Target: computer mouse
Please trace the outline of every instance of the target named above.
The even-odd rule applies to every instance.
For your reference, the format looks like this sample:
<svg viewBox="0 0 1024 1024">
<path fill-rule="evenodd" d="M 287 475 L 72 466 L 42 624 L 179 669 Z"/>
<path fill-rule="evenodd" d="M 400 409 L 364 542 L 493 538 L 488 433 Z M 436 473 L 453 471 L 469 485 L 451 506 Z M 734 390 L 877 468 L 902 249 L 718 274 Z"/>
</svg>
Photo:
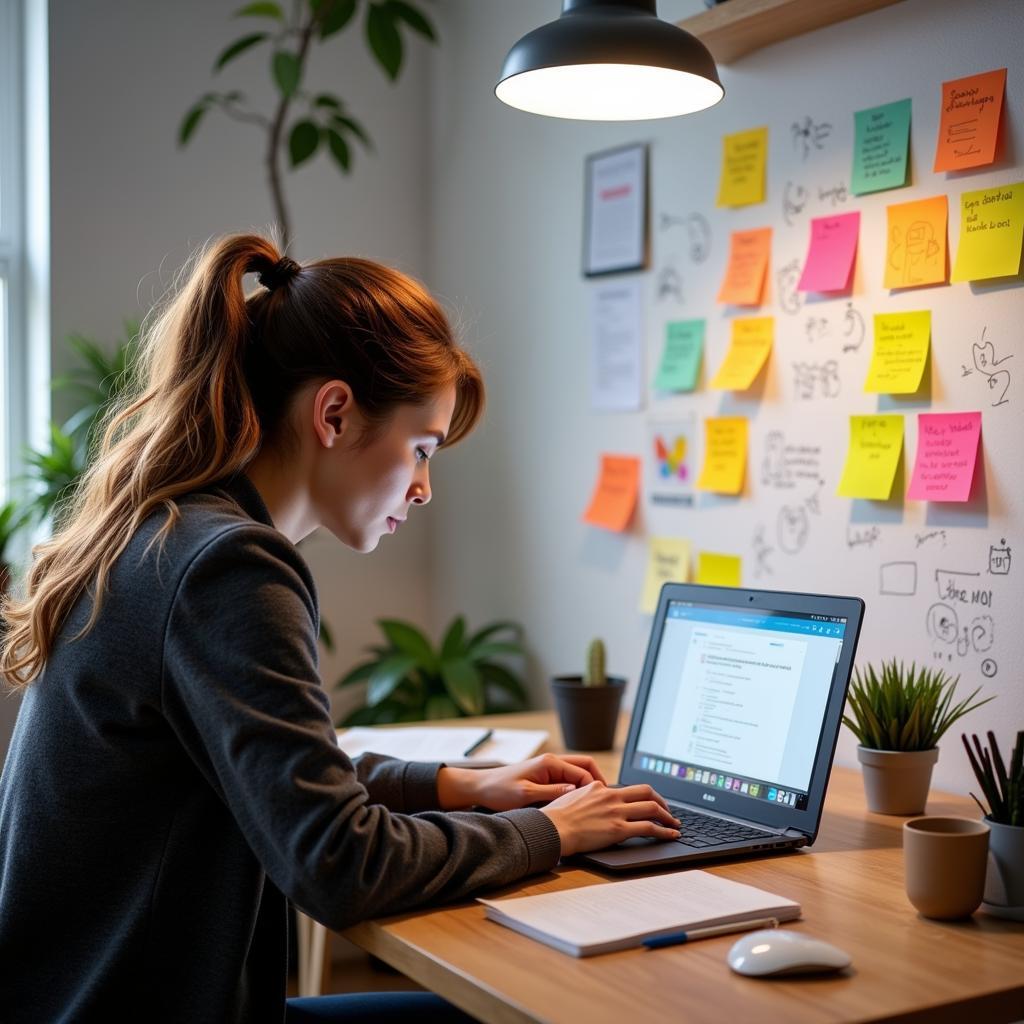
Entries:
<svg viewBox="0 0 1024 1024">
<path fill-rule="evenodd" d="M 837 971 L 849 966 L 852 960 L 847 953 L 831 944 L 798 932 L 779 929 L 766 929 L 748 933 L 734 943 L 727 955 L 727 961 L 731 969 L 743 975 L 758 977 Z"/>
</svg>

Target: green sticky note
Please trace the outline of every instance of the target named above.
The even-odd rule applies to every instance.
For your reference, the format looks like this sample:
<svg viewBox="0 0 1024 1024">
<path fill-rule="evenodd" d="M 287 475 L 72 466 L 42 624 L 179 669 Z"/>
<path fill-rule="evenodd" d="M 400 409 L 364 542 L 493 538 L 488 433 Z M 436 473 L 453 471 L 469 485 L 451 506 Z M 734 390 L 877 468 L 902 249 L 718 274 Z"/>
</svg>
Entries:
<svg viewBox="0 0 1024 1024">
<path fill-rule="evenodd" d="M 654 383 L 655 391 L 682 392 L 695 390 L 700 365 L 704 341 L 705 323 L 703 319 L 672 322 L 667 325 L 665 346 Z"/>
<path fill-rule="evenodd" d="M 851 192 L 858 195 L 899 187 L 906 185 L 908 148 L 911 111 L 910 98 L 855 113 L 854 150 Z"/>
</svg>

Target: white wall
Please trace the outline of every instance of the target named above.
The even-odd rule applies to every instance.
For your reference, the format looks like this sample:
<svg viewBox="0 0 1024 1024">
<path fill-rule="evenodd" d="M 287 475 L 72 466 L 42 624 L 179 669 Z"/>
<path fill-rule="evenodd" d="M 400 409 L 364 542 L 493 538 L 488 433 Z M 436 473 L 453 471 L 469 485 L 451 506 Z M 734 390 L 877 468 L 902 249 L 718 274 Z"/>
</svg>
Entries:
<svg viewBox="0 0 1024 1024">
<path fill-rule="evenodd" d="M 187 148 L 176 148 L 177 130 L 184 112 L 206 90 L 238 88 L 263 101 L 266 111 L 271 92 L 267 50 L 251 51 L 223 70 L 218 84 L 209 73 L 220 49 L 260 23 L 230 17 L 241 5 L 233 0 L 175 2 L 96 0 L 52 0 L 51 5 L 52 304 L 54 373 L 68 365 L 63 338 L 73 330 L 112 340 L 126 316 L 141 316 L 162 293 L 190 250 L 211 236 L 232 231 L 265 230 L 274 220 L 263 172 L 264 136 L 256 129 L 210 112 Z M 313 49 L 307 81 L 313 89 L 337 92 L 372 135 L 377 155 L 356 154 L 353 175 L 343 178 L 325 154 L 286 177 L 295 241 L 292 253 L 300 260 L 347 254 L 379 259 L 421 277 L 425 271 L 429 76 L 427 45 L 410 44 L 398 84 L 392 86 L 369 56 L 361 24 Z M 340 650 L 322 661 L 327 683 L 338 678 L 374 635 L 373 618 L 391 614 L 422 622 L 427 616 L 430 544 L 428 516 L 418 516 L 368 560 L 328 538 L 313 538 L 302 548 L 317 577 L 324 617 L 333 628 Z"/>
<path fill-rule="evenodd" d="M 1019 448 L 1024 402 L 1015 380 L 1008 404 L 995 409 L 978 376 L 960 376 L 983 326 L 999 351 L 1020 357 L 1021 288 L 961 284 L 890 295 L 881 288 L 885 204 L 947 192 L 950 197 L 950 245 L 954 254 L 959 233 L 959 192 L 1022 179 L 1020 144 L 1024 115 L 1024 6 L 1012 0 L 913 0 L 761 51 L 722 71 L 727 97 L 717 108 L 687 118 L 642 124 L 596 125 L 538 118 L 503 107 L 491 94 L 504 53 L 518 37 L 555 15 L 554 0 L 453 0 L 444 7 L 445 56 L 434 68 L 430 283 L 462 308 L 469 341 L 484 363 L 490 394 L 488 421 L 477 437 L 436 462 L 435 507 L 435 617 L 468 608 L 478 621 L 499 616 L 523 620 L 536 657 L 531 685 L 538 702 L 547 703 L 546 676 L 578 669 L 587 640 L 598 633 L 608 639 L 611 669 L 636 681 L 651 620 L 637 611 L 648 534 L 680 535 L 702 549 L 743 555 L 745 585 L 863 595 L 868 606 L 859 660 L 893 656 L 942 665 L 999 698 L 966 721 L 971 730 L 995 729 L 1006 747 L 1024 719 L 1021 567 L 1002 577 L 987 573 L 989 547 L 1005 541 L 1019 553 L 1024 537 Z M 830 210 L 815 199 L 791 228 L 781 219 L 782 192 L 788 178 L 815 190 L 849 182 L 854 110 L 912 96 L 911 188 L 848 200 L 841 208 L 863 211 L 854 304 L 869 323 L 873 311 L 931 308 L 933 333 L 929 388 L 908 401 L 862 393 L 871 341 L 841 359 L 842 392 L 838 400 L 796 403 L 790 378 L 792 360 L 839 354 L 838 339 L 808 343 L 804 326 L 809 315 L 841 317 L 845 300 L 825 302 L 788 317 L 771 297 L 765 312 L 776 315 L 776 341 L 765 385 L 748 396 L 706 391 L 666 401 L 649 395 L 645 413 L 595 414 L 589 410 L 588 284 L 580 275 L 583 165 L 587 153 L 638 140 L 650 141 L 654 267 L 647 275 L 647 379 L 653 374 L 668 318 L 708 318 L 704 381 L 726 351 L 729 319 L 714 300 L 722 275 L 729 230 L 772 224 L 775 229 L 772 270 L 805 253 L 809 217 Z M 643 453 L 648 414 L 689 410 L 702 417 L 731 412 L 751 417 L 747 487 L 739 500 L 702 496 L 692 512 L 643 506 L 628 536 L 608 534 L 580 523 L 601 451 Z M 917 411 L 983 410 L 984 483 L 968 505 L 851 501 L 833 497 L 846 449 L 849 413 L 900 410 L 906 415 L 905 465 L 909 474 L 916 438 Z M 1002 159 L 977 173 L 932 174 L 941 81 L 1008 65 Z M 798 556 L 775 550 L 760 578 L 755 573 L 753 534 L 762 526 L 770 538 L 787 495 L 763 486 L 759 472 L 765 433 L 782 428 L 791 441 L 821 444 L 822 514 L 810 517 L 809 539 Z M 935 569 L 981 572 L 978 582 L 993 592 L 992 608 L 961 606 L 963 624 L 982 611 L 995 619 L 995 679 L 980 678 L 981 655 L 932 641 L 924 620 L 936 594 Z M 767 203 L 738 211 L 714 210 L 722 134 L 763 124 L 770 128 Z M 657 228 L 660 212 L 686 215 L 696 209 L 712 221 L 712 258 L 700 268 L 687 262 L 683 237 Z M 879 594 L 879 565 L 898 558 L 917 561 L 919 585 L 913 598 Z M 946 740 L 935 781 L 963 792 L 971 781 L 956 727 Z M 804 160 L 792 144 L 791 124 L 806 115 L 834 126 L 826 146 Z M 684 278 L 685 303 L 658 303 L 653 276 L 667 261 L 677 262 Z M 678 18 L 699 9 L 696 3 L 659 4 L 663 16 Z M 838 760 L 853 764 L 853 738 L 844 731 Z M 879 533 L 871 545 L 853 543 L 875 526 Z"/>
</svg>

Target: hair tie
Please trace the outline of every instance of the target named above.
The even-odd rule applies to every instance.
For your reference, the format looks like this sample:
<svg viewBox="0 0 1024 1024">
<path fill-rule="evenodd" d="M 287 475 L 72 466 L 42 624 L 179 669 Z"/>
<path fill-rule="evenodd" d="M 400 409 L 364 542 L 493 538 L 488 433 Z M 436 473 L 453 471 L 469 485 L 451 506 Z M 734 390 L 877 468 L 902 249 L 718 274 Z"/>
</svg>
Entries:
<svg viewBox="0 0 1024 1024">
<path fill-rule="evenodd" d="M 301 269 L 301 265 L 286 256 L 280 259 L 268 270 L 264 270 L 258 274 L 258 282 L 271 291 L 292 279 Z"/>
</svg>

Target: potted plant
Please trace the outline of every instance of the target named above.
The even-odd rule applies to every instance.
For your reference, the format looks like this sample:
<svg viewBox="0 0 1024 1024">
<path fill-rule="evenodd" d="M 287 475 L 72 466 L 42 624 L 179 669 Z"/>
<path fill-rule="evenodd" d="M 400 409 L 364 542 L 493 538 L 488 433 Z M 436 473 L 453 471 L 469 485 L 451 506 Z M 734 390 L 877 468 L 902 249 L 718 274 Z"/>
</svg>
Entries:
<svg viewBox="0 0 1024 1024">
<path fill-rule="evenodd" d="M 606 672 L 606 654 L 604 642 L 596 637 L 590 644 L 587 653 L 586 670 L 583 675 L 565 675 L 554 677 L 551 683 L 565 743 L 568 748 L 580 750 L 607 750 L 613 747 L 620 706 L 626 680 L 620 677 L 607 677 Z"/>
<path fill-rule="evenodd" d="M 6 560 L 6 549 L 12 537 L 25 523 L 25 516 L 14 501 L 8 501 L 0 505 L 0 600 L 6 595 L 10 581 L 10 568 Z"/>
<path fill-rule="evenodd" d="M 979 806 L 990 829 L 989 844 L 989 860 L 982 909 L 994 915 L 1024 922 L 1024 730 L 1018 732 L 1007 772 L 993 731 L 987 732 L 989 747 L 984 749 L 976 735 L 972 735 L 974 751 L 964 734 L 962 740 L 975 775 L 989 805 L 987 811 L 975 795 L 971 794 Z"/>
<path fill-rule="evenodd" d="M 374 656 L 356 666 L 337 683 L 338 688 L 366 683 L 366 703 L 337 724 L 341 727 L 441 719 L 525 709 L 528 698 L 520 677 L 495 658 L 510 656 L 520 658 L 524 655 L 521 626 L 511 622 L 494 622 L 471 634 L 467 632 L 465 619 L 460 615 L 453 620 L 436 650 L 420 629 L 399 620 L 377 620 L 387 643 L 369 647 Z"/>
<path fill-rule="evenodd" d="M 981 687 L 955 705 L 952 700 L 959 677 L 951 678 L 941 669 L 918 668 L 912 661 L 908 668 L 894 658 L 891 662 L 882 661 L 879 672 L 871 664 L 862 672 L 856 668 L 848 699 L 852 717 L 844 715 L 843 722 L 858 738 L 858 759 L 862 765 L 868 809 L 879 814 L 912 815 L 924 812 L 933 767 L 938 758 L 938 740 L 959 718 L 994 698 L 973 702 Z"/>
</svg>

